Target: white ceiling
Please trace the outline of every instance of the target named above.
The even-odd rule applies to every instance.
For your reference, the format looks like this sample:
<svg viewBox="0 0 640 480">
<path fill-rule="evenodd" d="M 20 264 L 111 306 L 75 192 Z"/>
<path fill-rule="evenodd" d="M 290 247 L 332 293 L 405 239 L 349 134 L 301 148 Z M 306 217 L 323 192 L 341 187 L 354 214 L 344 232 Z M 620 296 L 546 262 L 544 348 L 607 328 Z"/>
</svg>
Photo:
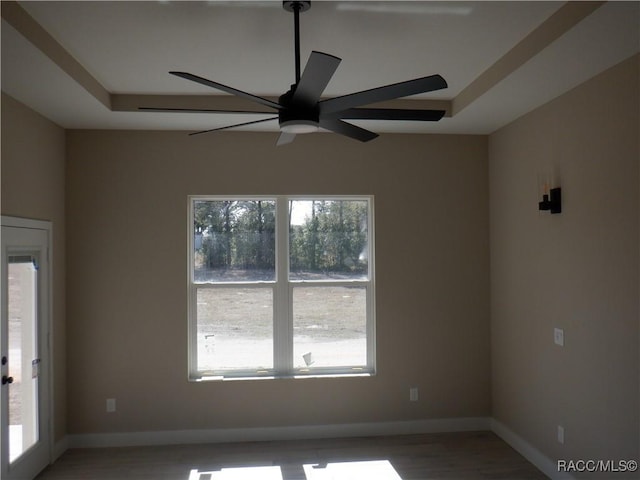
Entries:
<svg viewBox="0 0 640 480">
<path fill-rule="evenodd" d="M 116 1 L 20 2 L 20 6 L 39 24 L 111 94 L 136 95 L 211 95 L 214 102 L 223 93 L 167 74 L 171 70 L 187 71 L 260 96 L 280 96 L 294 83 L 293 15 L 282 9 L 282 2 L 211 1 L 205 2 L 171 1 Z M 429 2 L 313 1 L 310 11 L 301 14 L 301 54 L 303 67 L 312 49 L 342 57 L 342 62 L 323 95 L 330 97 L 438 73 L 446 79 L 450 88 L 416 97 L 418 108 L 428 100 L 455 101 L 460 93 L 560 9 L 565 2 Z M 609 2 L 596 10 L 549 45 L 531 53 L 531 57 L 457 113 L 438 122 L 353 122 L 377 132 L 489 133 L 639 51 L 640 2 Z M 201 130 L 259 118 L 241 115 L 153 113 L 134 111 L 110 111 L 58 65 L 3 19 L 2 24 L 2 90 L 65 128 Z M 277 130 L 277 122 L 267 122 L 248 129 Z"/>
</svg>

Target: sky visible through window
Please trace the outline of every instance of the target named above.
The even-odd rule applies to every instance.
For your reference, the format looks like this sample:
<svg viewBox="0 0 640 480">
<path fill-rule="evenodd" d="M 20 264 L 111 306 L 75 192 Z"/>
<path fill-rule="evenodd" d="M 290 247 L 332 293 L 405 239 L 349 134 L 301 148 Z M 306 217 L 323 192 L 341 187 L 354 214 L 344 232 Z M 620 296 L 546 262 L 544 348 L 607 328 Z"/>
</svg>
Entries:
<svg viewBox="0 0 640 480">
<path fill-rule="evenodd" d="M 312 206 L 313 202 L 310 200 L 297 200 L 290 203 L 290 223 L 293 225 L 302 225 L 305 223 L 305 219 L 311 216 Z"/>
</svg>

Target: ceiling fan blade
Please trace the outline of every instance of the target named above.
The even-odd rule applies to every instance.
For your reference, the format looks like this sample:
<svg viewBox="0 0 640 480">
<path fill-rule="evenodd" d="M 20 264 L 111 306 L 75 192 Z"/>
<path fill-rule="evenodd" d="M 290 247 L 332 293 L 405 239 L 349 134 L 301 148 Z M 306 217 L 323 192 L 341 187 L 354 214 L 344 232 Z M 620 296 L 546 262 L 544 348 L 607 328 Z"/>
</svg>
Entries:
<svg viewBox="0 0 640 480">
<path fill-rule="evenodd" d="M 269 117 L 271 118 L 257 120 L 226 126 L 190 133 L 189 136 L 199 135 L 201 134 L 224 130 L 254 124 L 265 122 L 278 119 L 278 117 Z"/>
<path fill-rule="evenodd" d="M 207 86 L 247 99 L 276 109 L 283 108 L 279 104 L 270 100 L 245 92 L 192 74 L 185 72 L 170 71 L 170 74 Z"/>
<path fill-rule="evenodd" d="M 227 110 L 209 109 L 187 108 L 169 108 L 147 107 L 138 107 L 138 110 L 143 111 L 166 113 L 217 113 L 222 114 L 226 113 L 235 114 L 258 114 L 269 115 L 274 112 L 257 111 L 239 110 Z"/>
<path fill-rule="evenodd" d="M 321 115 L 349 109 L 360 106 L 404 97 L 420 93 L 423 93 L 446 88 L 447 84 L 443 77 L 439 75 L 433 75 L 412 80 L 384 86 L 329 99 L 325 100 L 319 102 Z"/>
<path fill-rule="evenodd" d="M 276 144 L 278 146 L 280 146 L 291 143 L 295 139 L 296 135 L 296 134 L 284 132 L 281 132 Z"/>
<path fill-rule="evenodd" d="M 398 120 L 421 121 L 438 121 L 447 113 L 443 110 L 400 109 L 370 108 L 352 108 L 346 110 L 324 115 L 329 118 L 352 119 L 381 120 Z"/>
<path fill-rule="evenodd" d="M 363 142 L 366 142 L 378 137 L 378 134 L 335 118 L 321 118 L 319 123 L 321 127 Z"/>
<path fill-rule="evenodd" d="M 296 87 L 292 100 L 309 105 L 315 105 L 332 77 L 341 61 L 340 58 L 324 53 L 316 51 L 312 51 L 299 82 Z"/>
</svg>

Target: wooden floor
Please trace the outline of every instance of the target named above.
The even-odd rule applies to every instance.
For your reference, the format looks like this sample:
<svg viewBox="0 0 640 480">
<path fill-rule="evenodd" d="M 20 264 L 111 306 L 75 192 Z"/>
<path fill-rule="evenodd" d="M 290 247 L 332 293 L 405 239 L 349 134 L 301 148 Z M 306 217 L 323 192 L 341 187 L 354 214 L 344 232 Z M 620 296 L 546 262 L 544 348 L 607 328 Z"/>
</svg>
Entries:
<svg viewBox="0 0 640 480">
<path fill-rule="evenodd" d="M 547 479 L 543 474 L 494 434 L 490 432 L 465 432 L 461 433 L 431 434 L 361 438 L 168 446 L 68 450 L 58 461 L 39 475 L 36 480 L 335 480 L 492 480 L 522 480 Z"/>
</svg>

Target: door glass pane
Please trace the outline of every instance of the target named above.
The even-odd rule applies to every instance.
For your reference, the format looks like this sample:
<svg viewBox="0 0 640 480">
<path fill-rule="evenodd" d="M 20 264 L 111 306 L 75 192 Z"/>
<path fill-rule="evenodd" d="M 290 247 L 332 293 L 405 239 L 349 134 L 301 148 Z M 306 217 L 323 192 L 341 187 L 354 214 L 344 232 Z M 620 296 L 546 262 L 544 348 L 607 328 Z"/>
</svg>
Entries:
<svg viewBox="0 0 640 480">
<path fill-rule="evenodd" d="M 193 203 L 194 282 L 275 281 L 275 201 L 197 200 Z"/>
<path fill-rule="evenodd" d="M 294 200 L 289 203 L 290 259 L 290 280 L 368 279 L 368 202 L 364 200 Z"/>
<path fill-rule="evenodd" d="M 9 355 L 8 372 L 13 381 L 9 386 L 9 430 L 10 438 L 9 453 L 10 461 L 14 461 L 38 441 L 38 367 L 37 324 L 37 271 L 31 257 L 10 257 L 8 267 L 8 343 Z"/>
<path fill-rule="evenodd" d="M 237 369 L 252 370 L 273 369 L 273 288 L 267 288 L 200 288 L 197 292 L 197 363 L 199 371 L 210 371 Z"/>
<path fill-rule="evenodd" d="M 367 361 L 366 342 L 366 287 L 354 287 L 337 286 L 333 287 L 293 287 L 293 294 L 294 364 L 294 368 L 305 368 L 339 366 L 365 366 Z"/>
</svg>

